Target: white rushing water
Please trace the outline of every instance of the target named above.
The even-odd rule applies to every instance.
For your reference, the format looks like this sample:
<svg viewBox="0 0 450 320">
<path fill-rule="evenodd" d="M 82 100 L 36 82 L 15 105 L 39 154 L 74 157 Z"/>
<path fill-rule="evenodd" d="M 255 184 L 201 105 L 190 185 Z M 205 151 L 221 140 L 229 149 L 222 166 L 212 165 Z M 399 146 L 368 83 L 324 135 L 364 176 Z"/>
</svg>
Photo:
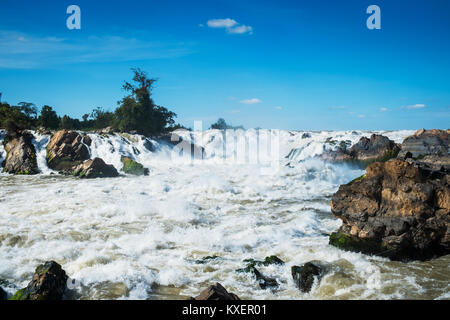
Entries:
<svg viewBox="0 0 450 320">
<path fill-rule="evenodd" d="M 54 260 L 61 264 L 70 277 L 81 282 L 75 291 L 75 297 L 85 299 L 172 299 L 195 295 L 210 283 L 219 282 L 243 299 L 343 299 L 448 298 L 450 277 L 448 267 L 450 259 L 446 257 L 427 262 L 399 263 L 355 253 L 345 252 L 328 245 L 328 234 L 338 229 L 341 222 L 330 214 L 329 200 L 339 186 L 362 174 L 363 170 L 323 162 L 315 157 L 328 148 L 336 148 L 336 142 L 349 140 L 350 145 L 373 132 L 350 131 L 340 132 L 311 132 L 309 137 L 302 132 L 273 131 L 277 139 L 268 152 L 265 143 L 269 138 L 269 131 L 247 130 L 228 136 L 217 130 L 202 132 L 179 132 L 184 141 L 194 140 L 197 145 L 204 147 L 204 160 L 193 160 L 185 153 L 181 154 L 164 142 L 152 141 L 138 135 L 89 135 L 92 141 L 90 148 L 91 157 L 100 157 L 121 171 L 120 156 L 129 156 L 150 169 L 150 175 L 146 177 L 122 176 L 118 178 L 85 180 L 51 174 L 45 163 L 45 148 L 49 137 L 37 135 L 34 144 L 38 154 L 38 165 L 43 174 L 32 177 L 15 176 L 2 174 L 0 192 L 0 277 L 10 293 L 27 284 L 36 266 L 45 260 Z M 299 265 L 312 260 L 320 260 L 330 264 L 330 272 L 307 294 L 301 293 L 294 285 L 290 272 L 292 265 Z M 281 286 L 275 290 L 261 290 L 251 275 L 234 272 L 245 265 L 242 260 L 248 258 L 261 259 L 275 254 L 287 263 L 283 266 L 260 267 L 264 275 L 276 278 Z M 378 132 L 399 143 L 413 131 Z M 195 263 L 203 257 L 215 255 L 219 258 L 204 264 Z M 0 146 L 0 158 L 6 155 Z"/>
</svg>

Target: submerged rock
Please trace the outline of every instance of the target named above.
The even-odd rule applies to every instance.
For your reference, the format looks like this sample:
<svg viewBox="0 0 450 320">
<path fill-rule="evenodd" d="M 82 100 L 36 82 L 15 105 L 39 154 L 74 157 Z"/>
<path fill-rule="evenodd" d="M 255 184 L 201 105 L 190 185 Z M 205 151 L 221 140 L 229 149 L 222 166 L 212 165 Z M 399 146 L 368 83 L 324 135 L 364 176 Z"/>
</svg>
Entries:
<svg viewBox="0 0 450 320">
<path fill-rule="evenodd" d="M 412 158 L 419 159 L 427 155 L 438 155 L 443 156 L 448 155 L 450 144 L 450 130 L 436 130 L 438 129 L 429 130 L 421 129 L 413 135 L 406 138 L 403 142 L 401 146 L 401 150 L 398 156 L 404 159 L 409 152 Z"/>
<path fill-rule="evenodd" d="M 32 280 L 27 287 L 16 292 L 9 300 L 62 300 L 65 291 L 67 287 L 67 283 L 68 277 L 60 265 L 53 261 L 49 261 L 37 267 Z"/>
<path fill-rule="evenodd" d="M 123 164 L 123 172 L 133 175 L 149 175 L 149 170 L 148 168 L 144 168 L 143 165 L 135 161 L 128 157 L 124 156 L 121 157 L 121 161 Z"/>
<path fill-rule="evenodd" d="M 273 264 L 282 265 L 285 263 L 276 256 L 269 256 L 262 261 L 251 259 L 246 259 L 243 261 L 247 263 L 247 266 L 244 268 L 236 270 L 236 272 L 241 273 L 250 273 L 254 275 L 259 284 L 262 289 L 273 288 L 271 289 L 278 287 L 279 285 L 276 279 L 267 277 L 262 274 L 255 266 L 259 265 L 266 266 Z"/>
<path fill-rule="evenodd" d="M 315 279 L 320 280 L 323 275 L 324 275 L 325 271 L 325 267 L 319 263 L 315 262 L 309 262 L 301 266 L 292 266 L 291 271 L 293 279 L 296 285 L 302 292 L 306 293 L 310 292 L 313 285 Z"/>
<path fill-rule="evenodd" d="M 337 217 L 343 220 L 343 224 L 337 233 L 330 235 L 330 244 L 342 249 L 387 257 L 393 260 L 425 260 L 450 253 L 450 177 L 448 168 L 442 167 L 437 170 L 426 163 L 394 159 L 384 163 L 378 162 L 369 165 L 366 175 L 346 185 L 342 185 L 332 198 L 331 205 L 331 211 Z"/>
<path fill-rule="evenodd" d="M 83 137 L 78 133 L 74 131 L 62 130 L 55 132 L 47 146 L 47 161 L 49 168 L 59 171 L 71 171 L 76 166 L 80 165 L 84 161 L 90 159 L 89 150 L 83 140 Z M 88 143 L 91 139 L 86 139 Z"/>
<path fill-rule="evenodd" d="M 202 258 L 195 261 L 196 264 L 205 264 L 211 261 L 215 260 L 220 259 L 220 257 L 215 255 L 211 256 L 207 256 Z"/>
<path fill-rule="evenodd" d="M 190 299 L 192 300 L 229 300 L 227 301 L 234 300 L 240 300 L 238 296 L 233 293 L 229 293 L 220 283 L 216 283 L 216 284 L 210 286 L 206 289 L 201 292 L 197 297 L 193 298 Z"/>
<path fill-rule="evenodd" d="M 3 163 L 3 172 L 14 174 L 30 175 L 39 173 L 36 156 L 36 151 L 33 145 L 32 140 L 34 139 L 33 135 L 27 132 L 21 132 L 6 136 L 4 143 L 4 147 L 7 154 L 5 161 Z"/>
<path fill-rule="evenodd" d="M 119 176 L 119 174 L 113 165 L 109 165 L 104 162 L 101 158 L 93 158 L 95 159 L 88 160 L 76 167 L 73 172 L 73 175 L 82 178 L 100 178 L 115 177 Z"/>
</svg>

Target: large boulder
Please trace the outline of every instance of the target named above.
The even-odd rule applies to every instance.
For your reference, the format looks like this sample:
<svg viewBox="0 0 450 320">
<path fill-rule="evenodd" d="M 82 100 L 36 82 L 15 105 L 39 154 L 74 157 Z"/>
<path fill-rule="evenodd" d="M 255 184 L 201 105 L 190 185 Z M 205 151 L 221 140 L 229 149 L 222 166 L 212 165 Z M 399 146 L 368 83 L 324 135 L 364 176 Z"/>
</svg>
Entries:
<svg viewBox="0 0 450 320">
<path fill-rule="evenodd" d="M 403 142 L 401 146 L 401 150 L 398 156 L 400 158 L 407 158 L 407 154 L 408 155 L 413 158 L 420 159 L 427 155 L 446 155 L 449 153 L 450 141 L 450 130 L 436 130 L 438 129 L 429 130 L 421 129 L 413 135 L 406 138 Z"/>
<path fill-rule="evenodd" d="M 128 157 L 124 156 L 121 157 L 121 161 L 123 164 L 122 172 L 133 175 L 139 175 L 137 176 L 144 175 L 149 175 L 149 170 L 148 168 L 144 168 L 143 165 L 135 161 Z"/>
<path fill-rule="evenodd" d="M 365 175 L 353 181 L 346 185 L 342 185 L 332 198 L 331 205 L 331 212 L 343 221 L 341 228 L 330 236 L 330 244 L 343 249 L 387 257 L 393 260 L 425 260 L 450 253 L 450 178 L 448 168 L 444 167 L 437 169 L 425 163 L 409 160 L 393 159 L 385 163 L 377 162 L 370 165 Z"/>
<path fill-rule="evenodd" d="M 216 284 L 210 286 L 201 292 L 197 297 L 193 298 L 190 299 L 193 300 L 229 300 L 227 301 L 234 300 L 240 300 L 238 296 L 232 293 L 229 293 L 220 283 L 216 283 Z"/>
<path fill-rule="evenodd" d="M 32 280 L 27 287 L 16 292 L 9 300 L 62 300 L 64 293 L 66 290 L 68 277 L 60 265 L 53 261 L 49 261 L 37 267 L 33 276 Z"/>
<path fill-rule="evenodd" d="M 54 170 L 61 171 L 71 171 L 76 166 L 80 164 L 84 161 L 90 158 L 89 150 L 85 143 L 90 143 L 90 139 L 86 136 L 86 142 L 84 141 L 84 137 L 80 134 L 78 132 L 65 130 L 60 130 L 53 135 L 47 147 L 47 162 L 49 167 Z"/>
<path fill-rule="evenodd" d="M 356 166 L 365 168 L 370 164 L 377 161 L 386 161 L 397 156 L 401 148 L 393 141 L 387 137 L 380 135 L 374 134 L 369 138 L 363 137 L 355 144 L 348 149 L 349 145 L 347 141 L 343 141 L 339 142 L 331 139 L 327 139 L 326 143 L 337 146 L 332 150 L 326 150 L 320 157 L 321 159 L 328 162 L 339 163 L 343 162 L 358 165 Z"/>
<path fill-rule="evenodd" d="M 3 164 L 3 171 L 12 174 L 24 174 L 28 175 L 39 173 L 36 157 L 36 151 L 33 145 L 32 140 L 34 139 L 33 135 L 27 132 L 23 132 L 12 135 L 7 135 L 4 141 L 4 146 L 7 156 Z"/>
<path fill-rule="evenodd" d="M 100 178 L 115 177 L 119 176 L 119 174 L 113 165 L 109 165 L 104 162 L 101 158 L 95 158 L 86 161 L 73 169 L 73 175 L 82 178 Z"/>
</svg>

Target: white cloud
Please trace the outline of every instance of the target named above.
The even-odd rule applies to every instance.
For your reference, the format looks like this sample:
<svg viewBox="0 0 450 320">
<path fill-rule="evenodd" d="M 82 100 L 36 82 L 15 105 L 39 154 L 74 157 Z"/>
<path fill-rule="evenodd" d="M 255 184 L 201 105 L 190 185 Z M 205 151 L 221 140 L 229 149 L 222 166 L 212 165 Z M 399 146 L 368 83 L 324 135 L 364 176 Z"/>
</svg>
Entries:
<svg viewBox="0 0 450 320">
<path fill-rule="evenodd" d="M 359 117 L 357 118 L 365 118 L 365 115 L 361 114 L 357 116 Z"/>
<path fill-rule="evenodd" d="M 276 106 L 275 109 L 278 110 L 282 110 L 283 109 L 282 106 Z"/>
<path fill-rule="evenodd" d="M 238 24 L 235 20 L 227 18 L 228 19 L 212 19 L 207 21 L 207 25 L 212 28 L 230 28 Z"/>
<path fill-rule="evenodd" d="M 426 105 L 424 104 L 414 104 L 416 105 L 411 105 L 406 108 L 408 109 L 421 109 L 426 107 Z"/>
<path fill-rule="evenodd" d="M 224 19 L 211 19 L 207 21 L 207 23 L 208 27 L 213 28 L 225 28 L 227 32 L 227 33 L 232 34 L 253 34 L 253 28 L 250 26 L 239 24 L 236 20 L 228 18 Z"/>
<path fill-rule="evenodd" d="M 263 102 L 261 100 L 256 98 L 251 98 L 253 99 L 245 99 L 240 101 L 240 103 L 245 104 L 255 104 Z"/>
<path fill-rule="evenodd" d="M 253 28 L 250 26 L 243 25 L 232 28 L 229 28 L 227 31 L 228 33 L 233 34 L 244 34 L 246 33 L 253 34 Z"/>
<path fill-rule="evenodd" d="M 381 113 L 382 112 L 386 112 L 390 110 L 389 109 L 384 107 L 380 108 Z"/>
</svg>

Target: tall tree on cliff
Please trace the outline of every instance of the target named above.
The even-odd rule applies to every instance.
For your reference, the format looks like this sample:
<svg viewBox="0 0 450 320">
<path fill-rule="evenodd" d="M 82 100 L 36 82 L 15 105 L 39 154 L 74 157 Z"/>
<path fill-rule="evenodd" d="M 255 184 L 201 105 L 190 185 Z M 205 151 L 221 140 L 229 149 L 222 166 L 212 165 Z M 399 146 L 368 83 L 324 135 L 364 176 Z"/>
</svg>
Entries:
<svg viewBox="0 0 450 320">
<path fill-rule="evenodd" d="M 115 110 L 116 118 L 115 127 L 122 131 L 129 131 L 134 130 L 143 135 L 151 135 L 160 133 L 166 131 L 168 126 L 173 125 L 176 114 L 168 110 L 164 107 L 156 105 L 151 97 L 152 93 L 153 85 L 157 80 L 149 78 L 146 73 L 139 69 L 131 69 L 134 72 L 133 83 L 125 82 L 122 88 L 130 94 L 118 102 L 120 106 Z"/>
</svg>

